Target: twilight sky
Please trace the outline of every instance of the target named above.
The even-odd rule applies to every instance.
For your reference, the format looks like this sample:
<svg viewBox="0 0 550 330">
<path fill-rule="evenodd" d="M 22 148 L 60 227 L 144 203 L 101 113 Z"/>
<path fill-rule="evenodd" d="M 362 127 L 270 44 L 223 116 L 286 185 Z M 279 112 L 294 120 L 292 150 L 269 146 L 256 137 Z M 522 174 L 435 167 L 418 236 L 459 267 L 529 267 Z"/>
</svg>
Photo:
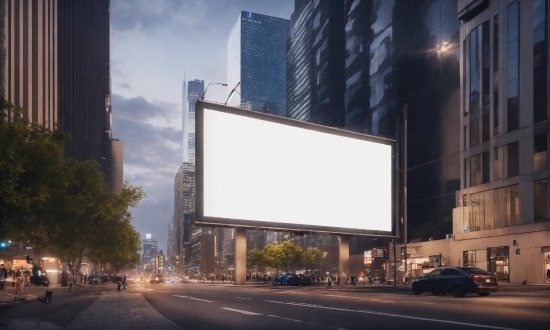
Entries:
<svg viewBox="0 0 550 330">
<path fill-rule="evenodd" d="M 128 180 L 133 186 L 142 186 L 148 197 L 141 201 L 137 208 L 131 210 L 134 220 L 134 225 L 144 240 L 146 232 L 152 234 L 152 238 L 157 240 L 159 249 L 166 251 L 168 224 L 172 222 L 174 210 L 174 177 L 183 159 L 181 118 L 182 82 L 185 76 L 186 80 L 201 79 L 206 83 L 226 83 L 226 43 L 230 32 L 241 10 L 289 19 L 294 9 L 294 0 L 111 0 L 112 10 L 111 16 L 112 28 L 111 53 L 112 86 L 113 137 L 124 142 L 124 180 Z M 212 101 L 224 102 L 232 86 L 211 85 L 205 98 Z"/>
</svg>

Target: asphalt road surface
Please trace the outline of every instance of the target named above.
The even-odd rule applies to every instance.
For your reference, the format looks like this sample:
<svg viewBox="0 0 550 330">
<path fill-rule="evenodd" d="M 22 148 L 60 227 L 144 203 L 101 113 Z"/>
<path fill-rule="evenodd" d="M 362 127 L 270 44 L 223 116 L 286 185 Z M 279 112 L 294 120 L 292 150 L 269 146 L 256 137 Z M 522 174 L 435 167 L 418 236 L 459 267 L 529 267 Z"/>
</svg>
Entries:
<svg viewBox="0 0 550 330">
<path fill-rule="evenodd" d="M 487 297 L 481 297 L 476 294 L 469 294 L 462 298 L 455 298 L 451 295 L 437 296 L 428 293 L 417 296 L 408 291 L 390 291 L 381 289 L 357 292 L 344 292 L 322 288 L 251 286 L 240 287 L 205 283 L 195 284 L 165 283 L 167 284 L 145 284 L 134 286 L 133 291 L 139 292 L 164 316 L 186 329 L 401 329 L 541 329 L 550 330 L 550 290 L 500 291 Z"/>
</svg>

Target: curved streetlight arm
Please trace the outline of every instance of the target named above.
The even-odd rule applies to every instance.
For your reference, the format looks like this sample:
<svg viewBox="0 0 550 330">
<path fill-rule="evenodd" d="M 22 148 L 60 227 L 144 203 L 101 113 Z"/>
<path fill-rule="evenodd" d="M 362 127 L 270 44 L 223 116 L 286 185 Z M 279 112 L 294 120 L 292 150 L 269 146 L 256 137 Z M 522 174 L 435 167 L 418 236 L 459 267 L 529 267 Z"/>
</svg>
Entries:
<svg viewBox="0 0 550 330">
<path fill-rule="evenodd" d="M 201 100 L 204 100 L 206 92 L 207 92 L 208 88 L 211 84 L 221 85 L 223 86 L 227 86 L 227 84 L 225 83 L 208 83 L 208 84 L 202 96 L 201 95 Z"/>
<path fill-rule="evenodd" d="M 235 92 L 239 93 L 236 90 L 238 86 L 239 86 L 241 82 L 239 81 L 237 84 L 230 93 L 224 105 L 228 105 L 226 104 L 231 100 L 234 95 Z"/>
</svg>

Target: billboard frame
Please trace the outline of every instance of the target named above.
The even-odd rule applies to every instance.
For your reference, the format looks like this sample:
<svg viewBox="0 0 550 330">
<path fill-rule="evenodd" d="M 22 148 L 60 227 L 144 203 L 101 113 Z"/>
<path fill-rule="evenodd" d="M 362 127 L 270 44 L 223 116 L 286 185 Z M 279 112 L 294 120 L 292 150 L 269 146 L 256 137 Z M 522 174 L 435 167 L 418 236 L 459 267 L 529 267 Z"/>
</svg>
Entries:
<svg viewBox="0 0 550 330">
<path fill-rule="evenodd" d="M 246 109 L 226 106 L 224 104 L 214 103 L 202 100 L 198 100 L 195 106 L 195 176 L 196 189 L 195 212 L 194 225 L 201 226 L 236 228 L 281 231 L 288 232 L 343 235 L 394 238 L 399 237 L 395 234 L 397 229 L 396 214 L 397 197 L 395 184 L 396 180 L 396 141 L 392 139 L 345 130 L 306 122 Z M 372 142 L 390 146 L 392 158 L 391 163 L 391 231 L 385 231 L 339 227 L 271 222 L 256 220 L 234 219 L 204 216 L 204 112 L 205 108 L 209 110 L 217 111 L 299 128 Z"/>
</svg>

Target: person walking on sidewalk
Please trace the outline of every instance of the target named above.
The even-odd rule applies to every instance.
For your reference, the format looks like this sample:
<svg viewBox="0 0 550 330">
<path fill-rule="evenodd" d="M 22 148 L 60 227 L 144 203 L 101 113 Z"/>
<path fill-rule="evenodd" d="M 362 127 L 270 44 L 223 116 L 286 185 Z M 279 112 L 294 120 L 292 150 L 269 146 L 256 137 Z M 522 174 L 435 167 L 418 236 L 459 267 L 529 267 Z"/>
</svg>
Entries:
<svg viewBox="0 0 550 330">
<path fill-rule="evenodd" d="M 8 274 L 7 275 L 7 270 L 4 266 L 4 264 L 0 264 L 0 290 L 5 290 L 5 279 L 7 278 Z"/>
<path fill-rule="evenodd" d="M 74 283 L 73 277 L 72 274 L 69 274 L 68 279 L 68 283 L 69 291 L 71 292 L 73 291 Z"/>
<path fill-rule="evenodd" d="M 127 282 L 127 278 L 126 275 L 124 275 L 122 281 L 123 289 L 126 289 Z"/>
<path fill-rule="evenodd" d="M 120 275 L 117 275 L 116 280 L 118 288 L 118 291 L 121 291 L 122 281 L 122 277 L 121 279 Z"/>
</svg>

